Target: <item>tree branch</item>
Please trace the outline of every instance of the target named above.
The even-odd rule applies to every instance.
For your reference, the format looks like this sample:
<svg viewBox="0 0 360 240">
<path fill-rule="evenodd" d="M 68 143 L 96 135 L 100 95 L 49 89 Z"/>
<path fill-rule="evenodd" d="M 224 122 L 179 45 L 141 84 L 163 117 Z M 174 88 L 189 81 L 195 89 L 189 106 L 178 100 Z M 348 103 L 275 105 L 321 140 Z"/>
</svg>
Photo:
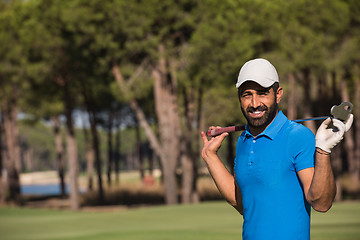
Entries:
<svg viewBox="0 0 360 240">
<path fill-rule="evenodd" d="M 134 99 L 130 99 L 129 101 L 131 109 L 135 112 L 136 116 L 139 121 L 140 125 L 144 130 L 146 135 L 149 140 L 151 146 L 156 153 L 160 158 L 161 159 L 165 159 L 160 142 L 151 128 L 150 124 L 149 124 L 143 111 L 139 106 L 136 100 Z M 127 85 L 123 76 L 120 71 L 119 67 L 114 63 L 113 62 L 112 71 L 114 76 L 120 88 L 124 95 L 128 94 L 128 90 Z M 143 71 L 140 69 L 144 69 L 144 61 L 143 64 L 139 66 L 138 70 L 136 71 L 130 79 L 136 78 L 134 76 L 134 75 L 138 75 L 139 71 Z"/>
</svg>

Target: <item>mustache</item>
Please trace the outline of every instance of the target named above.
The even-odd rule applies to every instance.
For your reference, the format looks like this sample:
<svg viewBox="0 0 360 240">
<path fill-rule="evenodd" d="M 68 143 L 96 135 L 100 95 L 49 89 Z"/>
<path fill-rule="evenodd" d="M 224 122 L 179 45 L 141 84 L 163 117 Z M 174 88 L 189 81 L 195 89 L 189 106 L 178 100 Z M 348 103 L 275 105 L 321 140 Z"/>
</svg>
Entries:
<svg viewBox="0 0 360 240">
<path fill-rule="evenodd" d="M 252 113 L 258 111 L 267 111 L 268 109 L 268 107 L 264 105 L 262 105 L 255 108 L 250 106 L 248 107 L 247 107 L 246 111 Z"/>
</svg>

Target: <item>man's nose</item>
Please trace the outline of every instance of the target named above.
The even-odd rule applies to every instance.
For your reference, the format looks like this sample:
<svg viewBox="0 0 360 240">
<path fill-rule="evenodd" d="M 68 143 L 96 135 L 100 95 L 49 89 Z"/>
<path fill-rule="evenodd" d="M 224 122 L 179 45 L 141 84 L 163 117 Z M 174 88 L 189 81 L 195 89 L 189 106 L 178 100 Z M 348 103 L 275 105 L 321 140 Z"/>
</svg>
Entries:
<svg viewBox="0 0 360 240">
<path fill-rule="evenodd" d="M 254 95 L 252 98 L 252 99 L 251 103 L 253 108 L 256 108 L 260 106 L 261 105 L 260 102 L 259 97 L 258 99 L 257 95 Z"/>
</svg>

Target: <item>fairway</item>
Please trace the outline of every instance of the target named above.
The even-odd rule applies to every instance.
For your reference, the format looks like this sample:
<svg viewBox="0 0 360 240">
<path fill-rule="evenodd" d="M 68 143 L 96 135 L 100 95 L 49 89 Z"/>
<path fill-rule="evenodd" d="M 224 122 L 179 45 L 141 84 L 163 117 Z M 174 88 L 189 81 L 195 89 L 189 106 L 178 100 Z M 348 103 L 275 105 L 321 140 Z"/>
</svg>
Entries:
<svg viewBox="0 0 360 240">
<path fill-rule="evenodd" d="M 0 240 L 55 239 L 85 239 L 90 240 L 94 239 L 103 240 L 109 239 L 134 240 L 164 240 L 187 239 L 205 240 L 219 239 L 223 240 L 230 239 L 241 239 L 241 233 L 242 217 L 224 202 L 209 202 L 194 205 L 174 206 L 164 206 L 115 211 L 111 212 L 76 212 L 53 210 L 43 210 L 24 208 L 10 208 L 0 207 Z M 323 214 L 312 211 L 312 240 L 351 240 L 360 239 L 360 203 L 336 203 L 328 213 Z"/>
</svg>

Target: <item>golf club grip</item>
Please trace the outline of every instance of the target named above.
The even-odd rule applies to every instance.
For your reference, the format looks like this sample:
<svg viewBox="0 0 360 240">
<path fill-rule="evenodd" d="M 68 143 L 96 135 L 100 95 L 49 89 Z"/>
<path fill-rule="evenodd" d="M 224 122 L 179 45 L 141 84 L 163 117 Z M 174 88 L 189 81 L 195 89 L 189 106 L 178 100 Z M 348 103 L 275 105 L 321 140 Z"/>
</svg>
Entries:
<svg viewBox="0 0 360 240">
<path fill-rule="evenodd" d="M 211 137 L 217 136 L 225 132 L 229 132 L 228 133 L 236 131 L 241 131 L 245 130 L 245 126 L 243 125 L 239 126 L 232 126 L 221 128 L 210 130 L 207 131 L 207 136 L 213 136 Z"/>
</svg>

